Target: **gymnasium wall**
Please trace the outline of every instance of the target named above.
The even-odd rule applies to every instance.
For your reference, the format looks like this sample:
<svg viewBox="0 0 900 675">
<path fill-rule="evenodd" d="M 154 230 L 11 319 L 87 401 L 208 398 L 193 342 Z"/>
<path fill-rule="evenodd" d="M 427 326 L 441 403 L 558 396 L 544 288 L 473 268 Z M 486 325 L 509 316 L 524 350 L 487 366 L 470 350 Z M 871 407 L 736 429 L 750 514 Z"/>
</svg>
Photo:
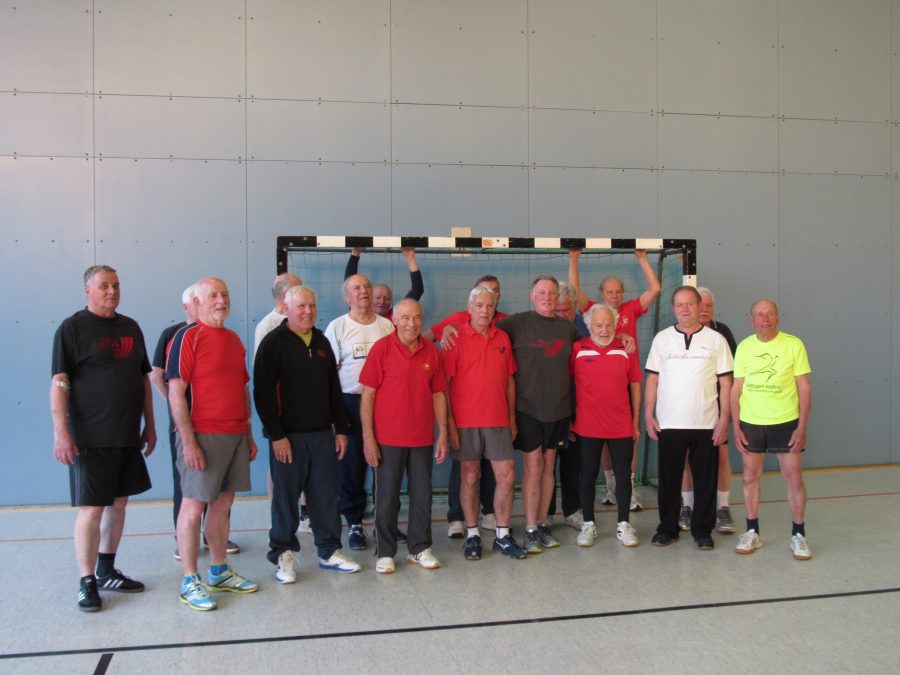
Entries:
<svg viewBox="0 0 900 675">
<path fill-rule="evenodd" d="M 898 462 L 900 414 L 895 413 L 900 346 L 896 249 L 900 190 L 894 154 L 898 141 L 900 6 L 896 0 L 580 0 L 169 0 L 20 0 L 0 7 L 0 263 L 6 280 L 0 337 L 5 385 L 0 393 L 0 504 L 64 503 L 68 498 L 67 473 L 53 458 L 48 398 L 50 342 L 59 321 L 84 305 L 80 273 L 93 262 L 117 266 L 123 286 L 121 310 L 141 322 L 150 349 L 164 326 L 180 319 L 179 293 L 200 275 L 225 277 L 233 296 L 231 326 L 250 342 L 256 320 L 270 310 L 276 236 L 288 234 L 447 234 L 457 225 L 483 235 L 660 236 L 698 239 L 700 281 L 716 291 L 718 316 L 741 338 L 748 333 L 745 315 L 752 299 L 773 296 L 783 308 L 783 328 L 806 339 L 814 371 L 814 408 L 806 464 L 817 467 Z M 171 495 L 164 402 L 157 396 L 157 427 L 164 442 L 150 462 L 154 499 Z M 265 492 L 264 458 L 253 466 L 255 492 Z"/>
</svg>

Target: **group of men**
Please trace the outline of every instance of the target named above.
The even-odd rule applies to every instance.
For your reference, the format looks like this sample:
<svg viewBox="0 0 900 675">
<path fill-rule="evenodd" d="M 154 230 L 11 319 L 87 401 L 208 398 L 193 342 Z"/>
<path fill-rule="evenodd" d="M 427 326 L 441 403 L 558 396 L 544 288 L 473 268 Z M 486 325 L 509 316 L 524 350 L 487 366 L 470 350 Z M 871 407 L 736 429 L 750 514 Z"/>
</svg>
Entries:
<svg viewBox="0 0 900 675">
<path fill-rule="evenodd" d="M 602 303 L 588 313 L 589 325 L 579 330 L 554 277 L 540 274 L 531 285 L 532 310 L 508 316 L 498 312 L 499 281 L 490 275 L 480 278 L 469 295 L 466 310 L 423 332 L 422 284 L 414 252 L 405 251 L 414 289 L 393 307 L 391 297 L 377 305 L 372 281 L 349 267 L 342 289 L 348 312 L 317 329 L 317 293 L 292 274 L 277 276 L 273 289 L 275 308 L 256 330 L 253 399 L 268 443 L 272 521 L 268 556 L 279 584 L 296 582 L 297 533 L 307 513 L 321 568 L 352 574 L 361 567 L 341 551 L 341 516 L 346 520 L 351 550 L 369 547 L 363 524 L 367 467 L 374 468 L 376 573 L 393 573 L 398 544 L 407 543 L 407 560 L 429 570 L 441 566 L 431 547 L 432 465 L 450 456 L 459 463 L 459 498 L 465 559 L 478 560 L 484 555 L 478 518 L 479 486 L 489 471 L 491 492 L 482 512 L 492 515 L 493 551 L 516 560 L 560 545 L 550 526 L 556 485 L 556 455 L 580 438 L 571 431 L 574 358 L 604 354 L 636 360 L 634 324 L 659 294 L 659 286 L 643 252 L 636 253 L 649 286 L 632 304 L 622 302 L 622 280 L 604 279 Z M 150 381 L 165 395 L 170 409 L 177 554 L 184 572 L 179 599 L 193 610 L 215 610 L 214 592 L 254 593 L 260 585 L 238 574 L 226 557 L 240 548 L 229 540 L 231 506 L 236 492 L 250 490 L 249 463 L 256 458 L 246 353 L 238 335 L 224 326 L 230 311 L 228 288 L 220 278 L 203 278 L 185 290 L 181 301 L 187 320 L 162 333 L 152 367 L 137 323 L 118 313 L 120 285 L 114 268 L 97 264 L 83 274 L 87 307 L 62 322 L 54 338 L 51 393 L 55 457 L 69 467 L 72 505 L 78 507 L 74 542 L 80 575 L 79 609 L 96 612 L 103 605 L 98 591 L 141 592 L 145 586 L 114 567 L 128 498 L 151 487 L 145 461 L 156 445 Z M 643 419 L 646 432 L 659 443 L 659 524 L 652 543 L 663 546 L 678 538 L 683 507 L 679 494 L 687 457 L 694 483 L 690 529 L 699 549 L 713 548 L 711 533 L 716 524 L 719 450 L 733 421 L 735 443 L 744 460 L 744 492 L 747 527 L 735 550 L 750 554 L 762 545 L 758 519 L 759 483 L 765 452 L 776 453 L 788 486 L 793 525 L 791 549 L 798 560 L 810 557 L 804 529 L 805 492 L 800 465 L 810 410 L 809 364 L 801 340 L 778 330 L 779 314 L 773 301 L 759 300 L 750 311 L 754 333 L 739 345 L 734 359 L 724 336 L 701 321 L 701 294 L 685 285 L 671 296 L 676 324 L 655 336 L 647 361 Z M 561 472 L 565 522 L 580 530 L 579 544 L 596 536 L 595 524 L 581 516 L 594 508 L 581 502 L 585 491 L 578 453 Z M 623 526 L 634 493 L 627 474 L 631 453 L 616 453 L 618 485 L 619 539 L 627 546 L 638 545 L 632 528 Z M 511 531 L 516 449 L 523 463 L 524 540 L 520 546 Z M 576 252 L 571 253 L 568 299 L 585 311 L 591 304 L 578 285 Z M 590 447 L 630 449 L 638 433 L 639 383 L 626 445 L 608 438 Z M 408 532 L 398 529 L 400 490 L 405 474 L 409 499 Z M 210 566 L 204 582 L 197 569 L 201 541 L 210 549 Z M 630 365 L 629 387 L 641 378 Z"/>
</svg>

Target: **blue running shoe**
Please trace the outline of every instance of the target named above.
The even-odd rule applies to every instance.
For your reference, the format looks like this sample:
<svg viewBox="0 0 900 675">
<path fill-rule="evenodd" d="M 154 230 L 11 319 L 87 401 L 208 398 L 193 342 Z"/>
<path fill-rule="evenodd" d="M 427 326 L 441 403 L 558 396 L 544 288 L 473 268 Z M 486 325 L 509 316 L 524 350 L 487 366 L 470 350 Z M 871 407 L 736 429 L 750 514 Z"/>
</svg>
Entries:
<svg viewBox="0 0 900 675">
<path fill-rule="evenodd" d="M 211 570 L 208 574 L 207 586 L 210 591 L 215 592 L 226 591 L 243 594 L 256 592 L 260 588 L 258 583 L 247 579 L 238 574 L 234 569 L 229 566 L 223 573 L 217 575 L 213 574 Z"/>
<path fill-rule="evenodd" d="M 210 611 L 217 609 L 217 603 L 210 596 L 206 589 L 201 582 L 199 576 L 195 574 L 185 578 L 182 585 L 180 596 L 180 602 L 197 611 Z"/>
<path fill-rule="evenodd" d="M 348 540 L 349 548 L 353 550 L 365 550 L 368 544 L 366 535 L 361 524 L 350 525 L 348 536 Z"/>
<path fill-rule="evenodd" d="M 501 554 L 514 559 L 525 559 L 529 553 L 523 548 L 521 548 L 511 534 L 500 538 L 495 538 L 493 544 L 493 551 L 501 553 Z"/>
</svg>

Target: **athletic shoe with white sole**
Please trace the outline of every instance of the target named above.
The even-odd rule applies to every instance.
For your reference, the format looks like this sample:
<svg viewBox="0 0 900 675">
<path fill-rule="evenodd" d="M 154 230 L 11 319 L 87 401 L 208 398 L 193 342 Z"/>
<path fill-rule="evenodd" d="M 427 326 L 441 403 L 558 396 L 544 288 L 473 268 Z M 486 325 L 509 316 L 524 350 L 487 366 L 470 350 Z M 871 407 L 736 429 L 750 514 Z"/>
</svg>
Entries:
<svg viewBox="0 0 900 675">
<path fill-rule="evenodd" d="M 480 535 L 474 535 L 467 538 L 464 550 L 464 556 L 466 560 L 480 560 L 482 556 L 482 540 Z"/>
<path fill-rule="evenodd" d="M 592 547 L 597 536 L 597 530 L 595 524 L 592 522 L 585 522 L 576 540 L 577 545 L 581 547 Z"/>
<path fill-rule="evenodd" d="M 243 594 L 255 592 L 259 590 L 259 583 L 246 579 L 229 566 L 220 574 L 215 574 L 210 570 L 207 577 L 207 586 L 209 591 L 216 592 L 226 591 Z"/>
<path fill-rule="evenodd" d="M 99 590 L 104 590 L 128 593 L 136 593 L 143 592 L 145 588 L 144 583 L 130 578 L 125 575 L 118 569 L 114 569 L 111 573 L 103 577 L 97 577 L 97 585 Z"/>
<path fill-rule="evenodd" d="M 525 559 L 528 553 L 525 549 L 519 546 L 511 534 L 500 538 L 495 538 L 492 547 L 494 551 L 511 558 L 516 559 Z"/>
<path fill-rule="evenodd" d="M 528 554 L 540 554 L 543 550 L 541 546 L 539 534 L 537 528 L 532 528 L 530 529 L 526 528 L 524 542 L 524 548 Z"/>
<path fill-rule="evenodd" d="M 201 582 L 199 576 L 195 574 L 183 581 L 179 598 L 180 602 L 197 611 L 208 611 L 217 609 L 217 603 L 210 596 L 207 590 Z"/>
<path fill-rule="evenodd" d="M 811 557 L 811 552 L 808 546 L 805 536 L 800 534 L 796 534 L 792 536 L 791 544 L 791 548 L 794 558 L 798 560 L 809 560 Z"/>
<path fill-rule="evenodd" d="M 736 553 L 741 554 L 750 554 L 762 547 L 762 541 L 760 536 L 755 530 L 751 529 L 741 535 L 735 549 Z"/>
<path fill-rule="evenodd" d="M 460 539 L 464 537 L 466 530 L 464 523 L 461 521 L 451 521 L 448 525 L 447 536 L 452 539 Z"/>
<path fill-rule="evenodd" d="M 635 547 L 639 545 L 639 540 L 633 527 L 630 523 L 631 522 L 623 521 L 618 523 L 616 535 L 618 540 L 626 547 Z"/>
<path fill-rule="evenodd" d="M 578 510 L 564 518 L 565 524 L 580 532 L 584 524 L 583 516 L 581 510 Z"/>
<path fill-rule="evenodd" d="M 545 548 L 555 548 L 560 546 L 560 542 L 552 533 L 550 522 L 551 521 L 547 520 L 538 524 L 538 535 L 541 546 Z"/>
<path fill-rule="evenodd" d="M 678 524 L 682 531 L 689 531 L 691 527 L 692 517 L 692 507 L 688 506 L 683 506 L 680 513 Z"/>
<path fill-rule="evenodd" d="M 376 561 L 375 571 L 380 574 L 393 574 L 395 570 L 395 564 L 393 558 L 389 557 L 381 557 Z"/>
<path fill-rule="evenodd" d="M 297 578 L 294 566 L 295 554 L 292 550 L 284 550 L 278 557 L 278 561 L 274 575 L 277 582 L 283 584 L 290 584 L 295 583 Z"/>
<path fill-rule="evenodd" d="M 311 523 L 308 516 L 305 518 L 300 518 L 299 525 L 296 531 L 296 534 L 312 534 Z"/>
<path fill-rule="evenodd" d="M 350 549 L 355 550 L 365 550 L 368 544 L 367 537 L 361 524 L 354 524 L 349 527 L 348 538 L 348 544 Z"/>
<path fill-rule="evenodd" d="M 727 506 L 723 506 L 717 510 L 717 531 L 724 533 L 733 533 L 735 530 L 732 517 L 730 513 L 730 508 Z"/>
<path fill-rule="evenodd" d="M 487 514 L 482 514 L 480 526 L 483 529 L 494 531 L 496 530 L 496 518 L 494 513 Z"/>
<path fill-rule="evenodd" d="M 637 512 L 641 511 L 643 507 L 638 498 L 637 493 L 632 485 L 632 491 L 629 510 L 632 512 Z"/>
<path fill-rule="evenodd" d="M 328 559 L 319 558 L 319 568 L 333 570 L 343 573 L 353 573 L 358 572 L 361 568 L 360 564 L 350 559 L 345 554 L 339 549 L 334 551 Z"/>
<path fill-rule="evenodd" d="M 434 555 L 431 548 L 427 548 L 416 554 L 408 553 L 407 560 L 409 563 L 416 564 L 426 569 L 436 569 L 440 567 L 441 563 Z"/>
<path fill-rule="evenodd" d="M 604 505 L 609 506 L 616 505 L 615 491 L 614 486 L 607 484 L 600 502 Z"/>
</svg>

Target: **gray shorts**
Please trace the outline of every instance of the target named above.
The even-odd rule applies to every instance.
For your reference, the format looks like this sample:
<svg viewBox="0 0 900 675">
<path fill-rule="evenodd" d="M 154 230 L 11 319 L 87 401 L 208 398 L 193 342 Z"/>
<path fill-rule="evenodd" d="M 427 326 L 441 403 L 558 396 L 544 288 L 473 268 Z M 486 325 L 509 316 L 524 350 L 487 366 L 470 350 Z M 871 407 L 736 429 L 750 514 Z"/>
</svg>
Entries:
<svg viewBox="0 0 900 675">
<path fill-rule="evenodd" d="M 196 434 L 197 441 L 204 453 L 207 467 L 202 471 L 193 470 L 186 466 L 183 454 L 183 444 L 180 435 L 176 433 L 177 465 L 181 479 L 182 496 L 204 502 L 213 502 L 222 492 L 239 492 L 251 490 L 250 473 L 249 447 L 246 434 Z"/>
<path fill-rule="evenodd" d="M 494 461 L 514 460 L 515 456 L 512 441 L 510 427 L 483 427 L 479 428 L 458 428 L 461 449 L 450 449 L 451 458 L 460 461 L 479 461 L 483 458 Z"/>
</svg>

